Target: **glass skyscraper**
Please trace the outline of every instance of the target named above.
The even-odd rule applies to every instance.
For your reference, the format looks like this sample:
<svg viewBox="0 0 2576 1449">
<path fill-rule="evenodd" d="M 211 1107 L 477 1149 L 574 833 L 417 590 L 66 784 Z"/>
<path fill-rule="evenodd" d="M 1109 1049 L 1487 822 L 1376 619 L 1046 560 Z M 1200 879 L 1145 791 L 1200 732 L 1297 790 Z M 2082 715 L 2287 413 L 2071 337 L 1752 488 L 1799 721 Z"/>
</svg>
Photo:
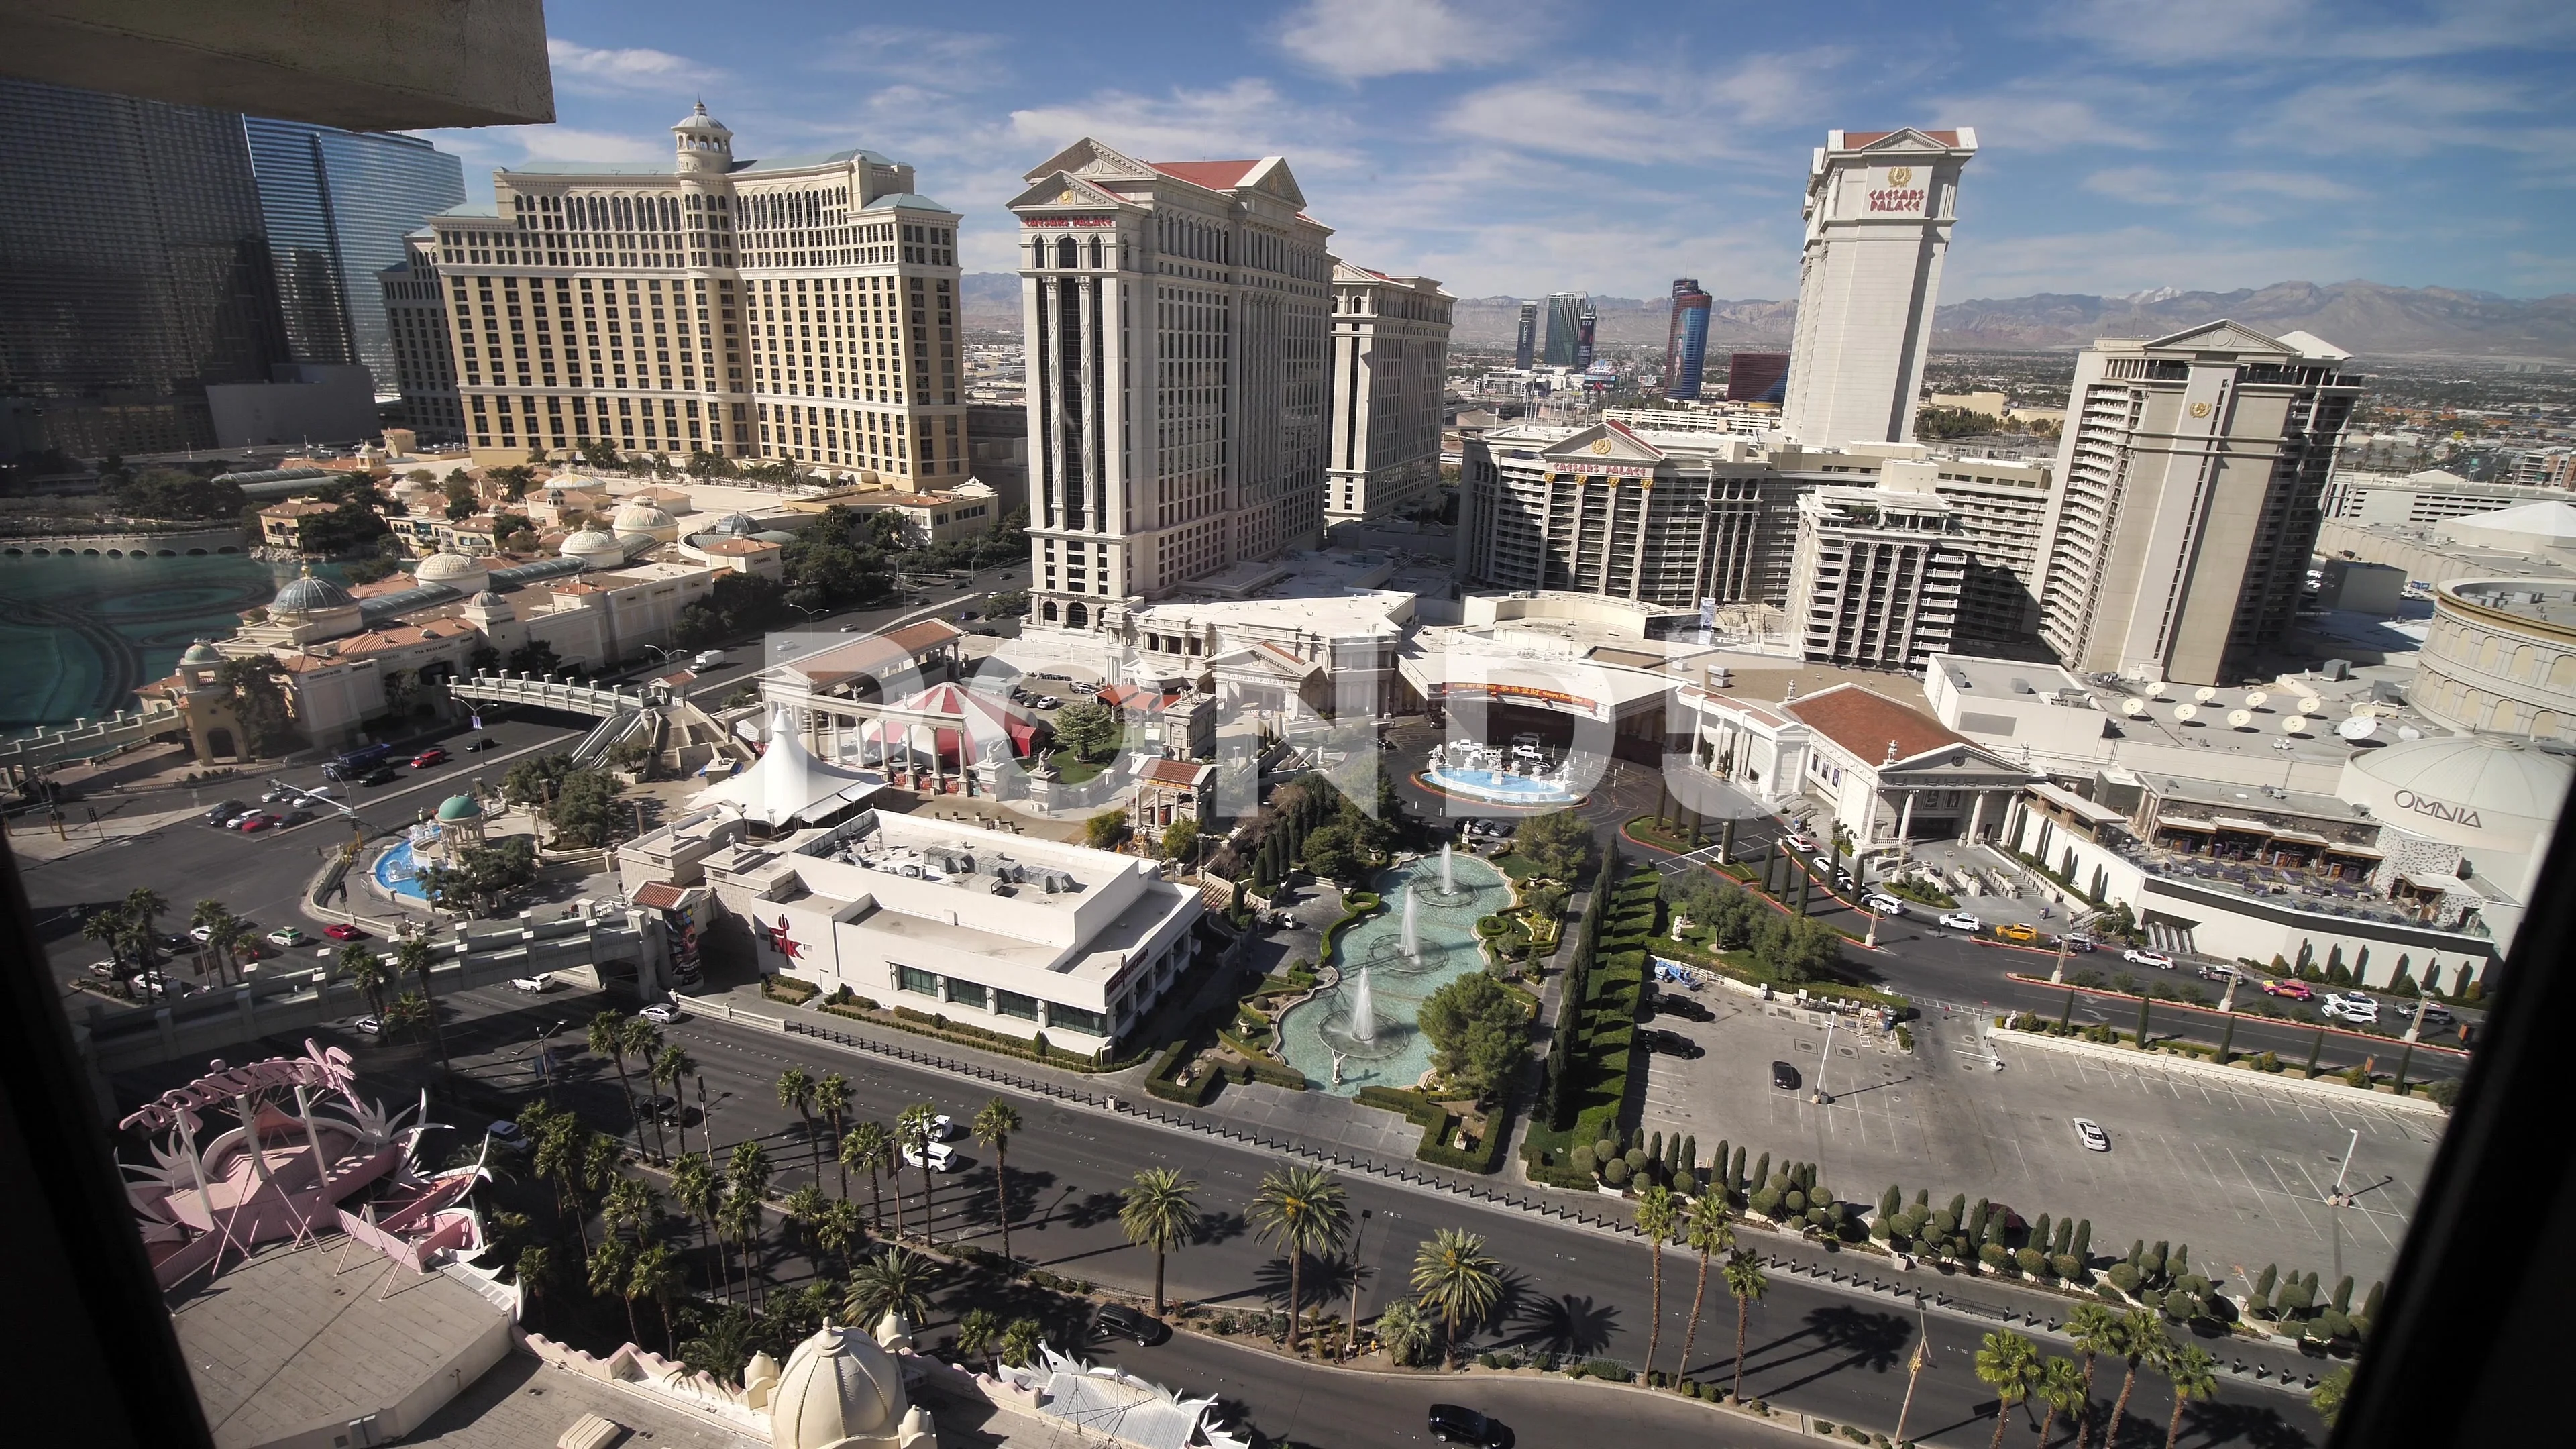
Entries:
<svg viewBox="0 0 2576 1449">
<path fill-rule="evenodd" d="M 368 367 L 380 393 L 397 385 L 396 351 L 376 275 L 407 260 L 406 236 L 427 220 L 465 200 L 460 160 L 415 137 L 389 133 L 352 132 L 298 122 L 246 117 L 241 121 L 265 221 L 287 336 L 295 361 L 324 364 L 360 363 Z"/>
<path fill-rule="evenodd" d="M 1701 393 L 1705 363 L 1707 335 L 1714 300 L 1701 289 L 1696 279 L 1684 278 L 1673 281 L 1663 388 L 1665 398 L 1677 401 L 1698 401 Z"/>
<path fill-rule="evenodd" d="M 1542 366 L 1573 367 L 1578 365 L 1576 359 L 1581 314 L 1589 307 L 1589 299 L 1581 294 L 1560 292 L 1549 294 L 1545 304 L 1545 327 L 1540 359 Z"/>
<path fill-rule="evenodd" d="M 0 81 L 0 122 L 20 143 L 0 150 L 0 183 L 10 203 L 0 209 L 0 400 L 38 425 L 18 436 L 83 458 L 214 446 L 204 388 L 207 383 L 262 382 L 288 357 L 254 178 L 236 114 L 9 79 Z"/>
</svg>

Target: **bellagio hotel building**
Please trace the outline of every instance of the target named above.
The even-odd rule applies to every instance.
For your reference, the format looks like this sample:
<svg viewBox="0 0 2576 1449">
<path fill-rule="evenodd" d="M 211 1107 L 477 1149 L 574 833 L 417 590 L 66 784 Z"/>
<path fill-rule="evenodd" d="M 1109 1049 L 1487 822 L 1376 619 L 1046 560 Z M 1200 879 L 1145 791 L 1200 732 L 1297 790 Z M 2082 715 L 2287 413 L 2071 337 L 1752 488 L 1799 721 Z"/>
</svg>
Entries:
<svg viewBox="0 0 2576 1449">
<path fill-rule="evenodd" d="M 573 163 L 495 173 L 495 205 L 457 208 L 434 218 L 436 270 L 445 297 L 463 427 L 477 464 L 515 463 L 605 440 L 625 453 L 792 459 L 835 477 L 869 474 L 916 493 L 963 481 L 970 469 L 960 380 L 957 215 L 912 192 L 913 169 L 862 149 L 779 161 L 734 160 L 731 133 L 700 106 L 675 126 L 674 166 Z"/>
</svg>

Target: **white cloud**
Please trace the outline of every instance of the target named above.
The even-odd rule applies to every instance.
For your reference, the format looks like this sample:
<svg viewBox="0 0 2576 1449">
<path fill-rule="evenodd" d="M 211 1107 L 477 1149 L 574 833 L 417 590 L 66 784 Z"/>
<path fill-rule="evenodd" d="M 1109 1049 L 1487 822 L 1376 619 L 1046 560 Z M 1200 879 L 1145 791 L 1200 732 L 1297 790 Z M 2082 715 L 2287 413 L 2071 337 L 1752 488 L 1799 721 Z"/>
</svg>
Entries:
<svg viewBox="0 0 2576 1449">
<path fill-rule="evenodd" d="M 2162 65 L 2215 63 L 2279 70 L 2324 59 L 2410 60 L 2502 50 L 2553 49 L 2576 42 L 2576 12 L 2559 0 L 2445 0 L 2371 8 L 2348 0 L 2174 0 L 2143 7 L 2130 0 L 2085 0 L 2039 22 L 2045 31 L 2069 35 L 2138 62 Z"/>
<path fill-rule="evenodd" d="M 557 82 L 569 89 L 594 93 L 652 92 L 675 93 L 703 85 L 721 74 L 674 54 L 648 48 L 592 48 L 558 37 L 548 37 L 548 54 Z"/>
<path fill-rule="evenodd" d="M 557 125 L 509 129 L 519 138 L 526 160 L 628 162 L 669 161 L 673 145 L 666 135 L 648 138 L 628 134 L 595 131 Z"/>
<path fill-rule="evenodd" d="M 2215 240 L 2207 236 L 2141 226 L 2091 232 L 1994 238 L 1952 247 L 1945 270 L 1942 301 L 2012 297 L 2041 293 L 2124 295 L 2163 286 L 2214 291 L 2261 287 L 2287 279 L 2353 275 L 2362 268 L 2364 252 L 2344 244 L 2285 245 Z"/>
<path fill-rule="evenodd" d="M 1989 152 L 2044 154 L 2082 145 L 2143 149 L 2159 144 L 2155 133 L 2112 118 L 2104 112 L 2155 115 L 2161 109 L 2146 87 L 2094 77 L 2071 83 L 2057 80 L 2009 85 L 1986 93 L 1940 98 L 1930 103 L 1931 124 L 1975 127 L 1981 148 Z"/>
<path fill-rule="evenodd" d="M 1228 159 L 1283 155 L 1299 175 L 1362 165 L 1362 157 L 1351 145 L 1354 127 L 1341 113 L 1298 106 L 1265 78 L 1242 78 L 1220 87 L 1199 90 L 1177 87 L 1161 98 L 1108 90 L 1079 100 L 1012 111 L 1009 118 L 1009 134 L 1017 143 L 1037 149 L 1020 163 L 1025 168 L 1086 135 L 1140 160 Z"/>
<path fill-rule="evenodd" d="M 1437 123 L 1447 134 L 1553 153 L 1620 162 L 1651 162 L 1666 158 L 1681 144 L 1695 163 L 1754 154 L 1728 137 L 1743 128 L 1781 124 L 1812 113 L 1827 99 L 1819 80 L 1842 61 L 1841 51 L 1822 49 L 1796 54 L 1750 56 L 1730 70 L 1712 74 L 1688 62 L 1560 64 L 1539 75 L 1486 87 L 1461 97 Z M 1770 147 L 1759 154 L 1800 160 L 1804 157 Z"/>
<path fill-rule="evenodd" d="M 876 25 L 855 28 L 824 44 L 810 63 L 817 69 L 855 72 L 884 77 L 888 87 L 929 94 L 947 94 L 988 88 L 1008 78 L 1009 72 L 999 57 L 1007 43 L 1004 36 L 981 32 L 948 31 L 908 26 Z"/>
<path fill-rule="evenodd" d="M 1535 39 L 1543 17 L 1533 6 L 1484 4 L 1474 16 L 1443 0 L 1309 0 L 1303 8 L 1283 20 L 1276 41 L 1291 57 L 1317 70 L 1347 81 L 1488 65 L 1516 54 Z"/>
</svg>

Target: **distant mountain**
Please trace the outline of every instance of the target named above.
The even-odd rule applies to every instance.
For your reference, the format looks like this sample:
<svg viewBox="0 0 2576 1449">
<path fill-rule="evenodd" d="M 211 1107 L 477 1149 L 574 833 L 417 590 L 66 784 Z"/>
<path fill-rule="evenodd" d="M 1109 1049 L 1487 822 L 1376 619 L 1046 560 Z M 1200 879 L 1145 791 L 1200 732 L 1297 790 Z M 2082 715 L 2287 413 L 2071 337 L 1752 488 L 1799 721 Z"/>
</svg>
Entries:
<svg viewBox="0 0 2576 1449">
<path fill-rule="evenodd" d="M 1942 350 L 2069 350 L 2101 337 L 2157 337 L 2223 316 L 2272 333 L 2302 329 L 2362 356 L 2444 356 L 2576 360 L 2576 293 L 2528 300 L 2440 288 L 2409 289 L 2357 280 L 2324 285 L 2298 281 L 2224 293 L 2161 288 L 2124 297 L 2060 294 L 1964 301 L 1938 309 L 1933 345 Z M 1709 336 L 1713 352 L 1786 348 L 1794 331 L 1795 300 L 1744 299 L 1714 303 Z M 1605 347 L 1661 347 L 1667 335 L 1668 300 L 1595 296 L 1596 342 Z M 1009 274 L 969 274 L 962 285 L 968 326 L 1017 331 L 1019 324 L 1019 278 Z M 1457 342 L 1506 347 L 1514 341 L 1521 298 L 1490 296 L 1460 299 L 1453 316 Z"/>
</svg>

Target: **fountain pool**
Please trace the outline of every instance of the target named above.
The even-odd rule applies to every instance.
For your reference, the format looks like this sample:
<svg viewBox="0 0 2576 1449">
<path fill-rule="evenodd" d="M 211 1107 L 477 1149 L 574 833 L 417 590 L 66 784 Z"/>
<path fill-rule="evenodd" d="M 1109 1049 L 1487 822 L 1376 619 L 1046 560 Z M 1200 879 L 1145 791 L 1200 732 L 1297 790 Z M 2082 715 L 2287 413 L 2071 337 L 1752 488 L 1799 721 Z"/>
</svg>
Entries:
<svg viewBox="0 0 2576 1449">
<path fill-rule="evenodd" d="M 406 840 L 384 851 L 374 863 L 372 874 L 379 887 L 392 897 L 428 905 L 428 897 L 418 878 L 418 870 L 412 843 Z"/>
<path fill-rule="evenodd" d="M 1473 927 L 1479 917 L 1506 909 L 1512 902 L 1508 882 L 1488 863 L 1469 855 L 1448 863 L 1455 889 L 1442 889 L 1442 861 L 1434 856 L 1382 872 L 1370 886 L 1391 903 L 1412 890 L 1412 910 L 1384 909 L 1343 931 L 1336 940 L 1334 961 L 1342 972 L 1339 982 L 1289 1010 L 1279 1025 L 1286 1059 L 1322 1089 L 1350 1097 L 1366 1086 L 1411 1088 L 1430 1067 L 1432 1048 L 1417 1026 L 1420 1003 L 1434 990 L 1484 965 Z M 1365 966 L 1370 1021 L 1365 1036 L 1353 1030 L 1353 1006 Z M 1408 913 L 1419 955 L 1407 955 L 1404 938 Z M 1335 1054 L 1342 1056 L 1340 1082 L 1334 1082 Z"/>
</svg>

